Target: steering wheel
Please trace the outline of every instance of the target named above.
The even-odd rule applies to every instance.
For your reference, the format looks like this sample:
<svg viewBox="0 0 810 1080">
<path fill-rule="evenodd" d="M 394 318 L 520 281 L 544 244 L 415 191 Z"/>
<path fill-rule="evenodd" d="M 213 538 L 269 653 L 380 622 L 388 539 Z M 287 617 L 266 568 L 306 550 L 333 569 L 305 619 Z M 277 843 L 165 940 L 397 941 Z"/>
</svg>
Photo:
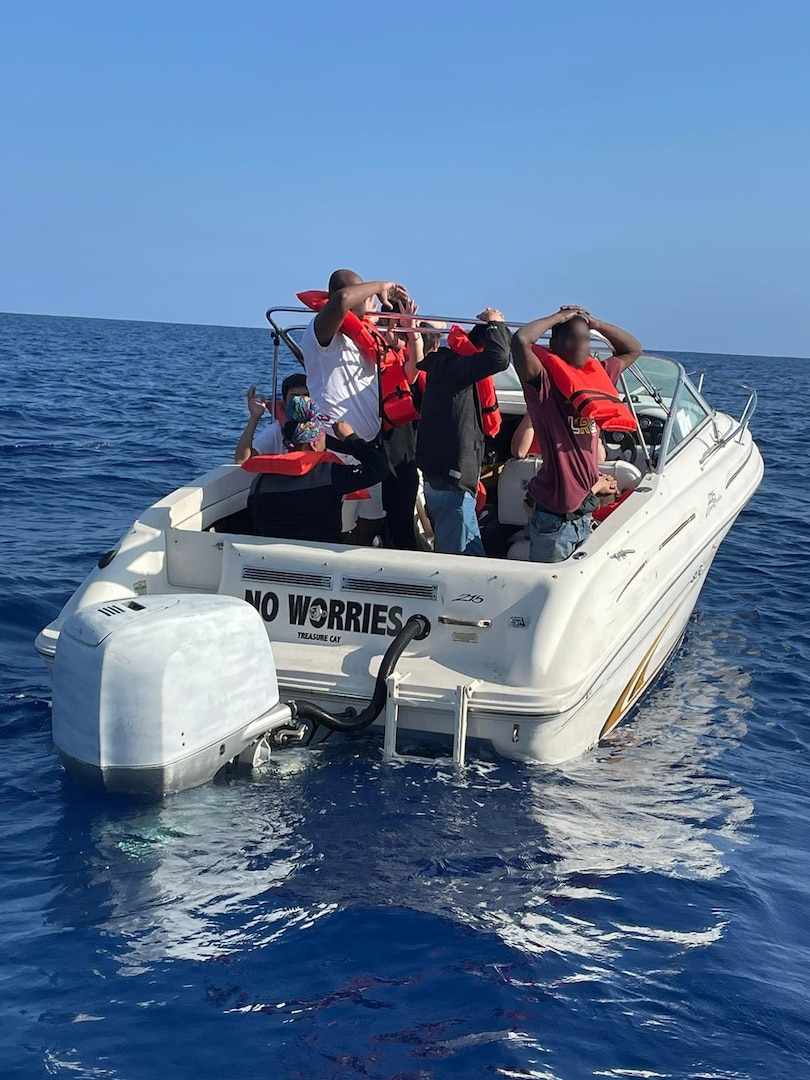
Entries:
<svg viewBox="0 0 810 1080">
<path fill-rule="evenodd" d="M 635 434 L 633 432 L 621 431 L 605 431 L 605 438 L 612 444 L 618 446 L 619 450 L 619 454 L 621 458 L 632 462 L 635 456 L 636 444 Z"/>
</svg>

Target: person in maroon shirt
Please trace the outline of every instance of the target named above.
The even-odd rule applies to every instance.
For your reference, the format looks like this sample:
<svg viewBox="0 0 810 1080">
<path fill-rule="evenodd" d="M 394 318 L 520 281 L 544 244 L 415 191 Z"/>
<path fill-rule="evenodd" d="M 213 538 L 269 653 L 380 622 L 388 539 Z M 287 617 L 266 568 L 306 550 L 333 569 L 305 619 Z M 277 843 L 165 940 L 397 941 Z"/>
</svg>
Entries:
<svg viewBox="0 0 810 1080">
<path fill-rule="evenodd" d="M 553 315 L 535 320 L 519 329 L 513 337 L 512 350 L 515 367 L 523 385 L 524 394 L 543 460 L 541 468 L 529 485 L 526 499 L 533 511 L 529 522 L 531 561 L 552 562 L 565 560 L 592 532 L 592 512 L 599 504 L 599 496 L 616 494 L 616 479 L 599 476 L 598 465 L 599 432 L 595 422 L 578 416 L 551 378 L 542 362 L 533 349 L 535 342 L 551 329 L 549 351 L 574 368 L 582 368 L 590 357 L 590 330 L 602 333 L 614 349 L 614 355 L 604 363 L 607 373 L 614 385 L 622 372 L 634 362 L 641 353 L 641 345 L 631 334 L 617 327 L 593 318 L 585 309 L 566 305 Z"/>
</svg>

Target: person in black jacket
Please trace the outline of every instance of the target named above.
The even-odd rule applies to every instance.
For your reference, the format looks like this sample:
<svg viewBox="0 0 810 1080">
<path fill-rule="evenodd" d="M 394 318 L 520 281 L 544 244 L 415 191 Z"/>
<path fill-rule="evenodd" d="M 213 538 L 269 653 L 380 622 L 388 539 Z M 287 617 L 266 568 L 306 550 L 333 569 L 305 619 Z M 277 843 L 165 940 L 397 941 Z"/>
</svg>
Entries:
<svg viewBox="0 0 810 1080">
<path fill-rule="evenodd" d="M 510 333 L 499 310 L 488 308 L 477 317 L 484 325 L 476 325 L 469 334 L 474 345 L 484 350 L 470 356 L 459 355 L 446 346 L 426 355 L 419 366 L 426 374 L 417 439 L 416 460 L 424 478 L 426 508 L 434 526 L 434 550 L 441 553 L 485 555 L 475 511 L 475 498 L 484 451 L 484 435 L 481 410 L 476 384 L 479 380 L 506 369 L 509 363 Z"/>
<path fill-rule="evenodd" d="M 323 421 L 311 399 L 298 397 L 292 400 L 293 414 L 298 420 L 292 435 L 293 452 L 285 455 L 274 455 L 274 470 L 260 473 L 253 482 L 248 500 L 248 509 L 254 535 L 303 541 L 341 543 L 341 513 L 343 496 L 381 483 L 388 472 L 388 464 L 384 453 L 358 437 L 347 422 L 337 422 L 333 428 L 341 452 L 355 458 L 359 464 L 345 464 L 333 454 L 327 452 L 327 436 Z"/>
</svg>

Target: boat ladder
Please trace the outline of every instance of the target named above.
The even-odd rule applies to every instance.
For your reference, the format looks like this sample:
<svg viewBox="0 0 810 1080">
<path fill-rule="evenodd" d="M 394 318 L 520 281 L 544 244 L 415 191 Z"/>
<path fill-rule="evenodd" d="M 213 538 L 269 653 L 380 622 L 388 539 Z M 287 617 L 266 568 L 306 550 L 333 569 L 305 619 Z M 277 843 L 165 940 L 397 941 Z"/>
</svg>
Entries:
<svg viewBox="0 0 810 1080">
<path fill-rule="evenodd" d="M 457 685 L 454 694 L 446 700 L 437 700 L 430 703 L 431 708 L 452 711 L 454 715 L 453 742 L 453 761 L 456 766 L 463 766 L 466 758 L 466 750 L 469 702 L 473 693 L 483 682 L 479 679 L 474 679 L 467 683 Z M 412 755 L 400 754 L 397 749 L 397 738 L 400 702 L 407 696 L 400 692 L 400 683 L 408 678 L 408 674 L 394 670 L 386 680 L 387 695 L 386 699 L 384 737 L 384 761 L 389 762 L 408 759 Z"/>
</svg>

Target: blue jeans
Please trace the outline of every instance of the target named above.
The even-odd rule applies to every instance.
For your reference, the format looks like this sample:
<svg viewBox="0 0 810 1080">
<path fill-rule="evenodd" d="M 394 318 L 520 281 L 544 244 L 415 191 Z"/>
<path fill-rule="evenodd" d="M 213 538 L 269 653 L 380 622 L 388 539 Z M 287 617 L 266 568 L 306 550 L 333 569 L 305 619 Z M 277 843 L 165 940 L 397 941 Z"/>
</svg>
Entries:
<svg viewBox="0 0 810 1080">
<path fill-rule="evenodd" d="M 442 553 L 484 556 L 485 552 L 481 538 L 475 508 L 475 500 L 472 495 L 459 489 L 443 490 L 432 487 L 425 481 L 424 490 L 426 508 L 433 524 L 434 534 L 434 551 Z"/>
<path fill-rule="evenodd" d="M 592 518 L 589 513 L 573 521 L 567 521 L 559 516 L 536 508 L 531 515 L 529 522 L 530 548 L 530 560 L 541 562 L 558 562 L 567 559 L 592 533 Z"/>
</svg>

